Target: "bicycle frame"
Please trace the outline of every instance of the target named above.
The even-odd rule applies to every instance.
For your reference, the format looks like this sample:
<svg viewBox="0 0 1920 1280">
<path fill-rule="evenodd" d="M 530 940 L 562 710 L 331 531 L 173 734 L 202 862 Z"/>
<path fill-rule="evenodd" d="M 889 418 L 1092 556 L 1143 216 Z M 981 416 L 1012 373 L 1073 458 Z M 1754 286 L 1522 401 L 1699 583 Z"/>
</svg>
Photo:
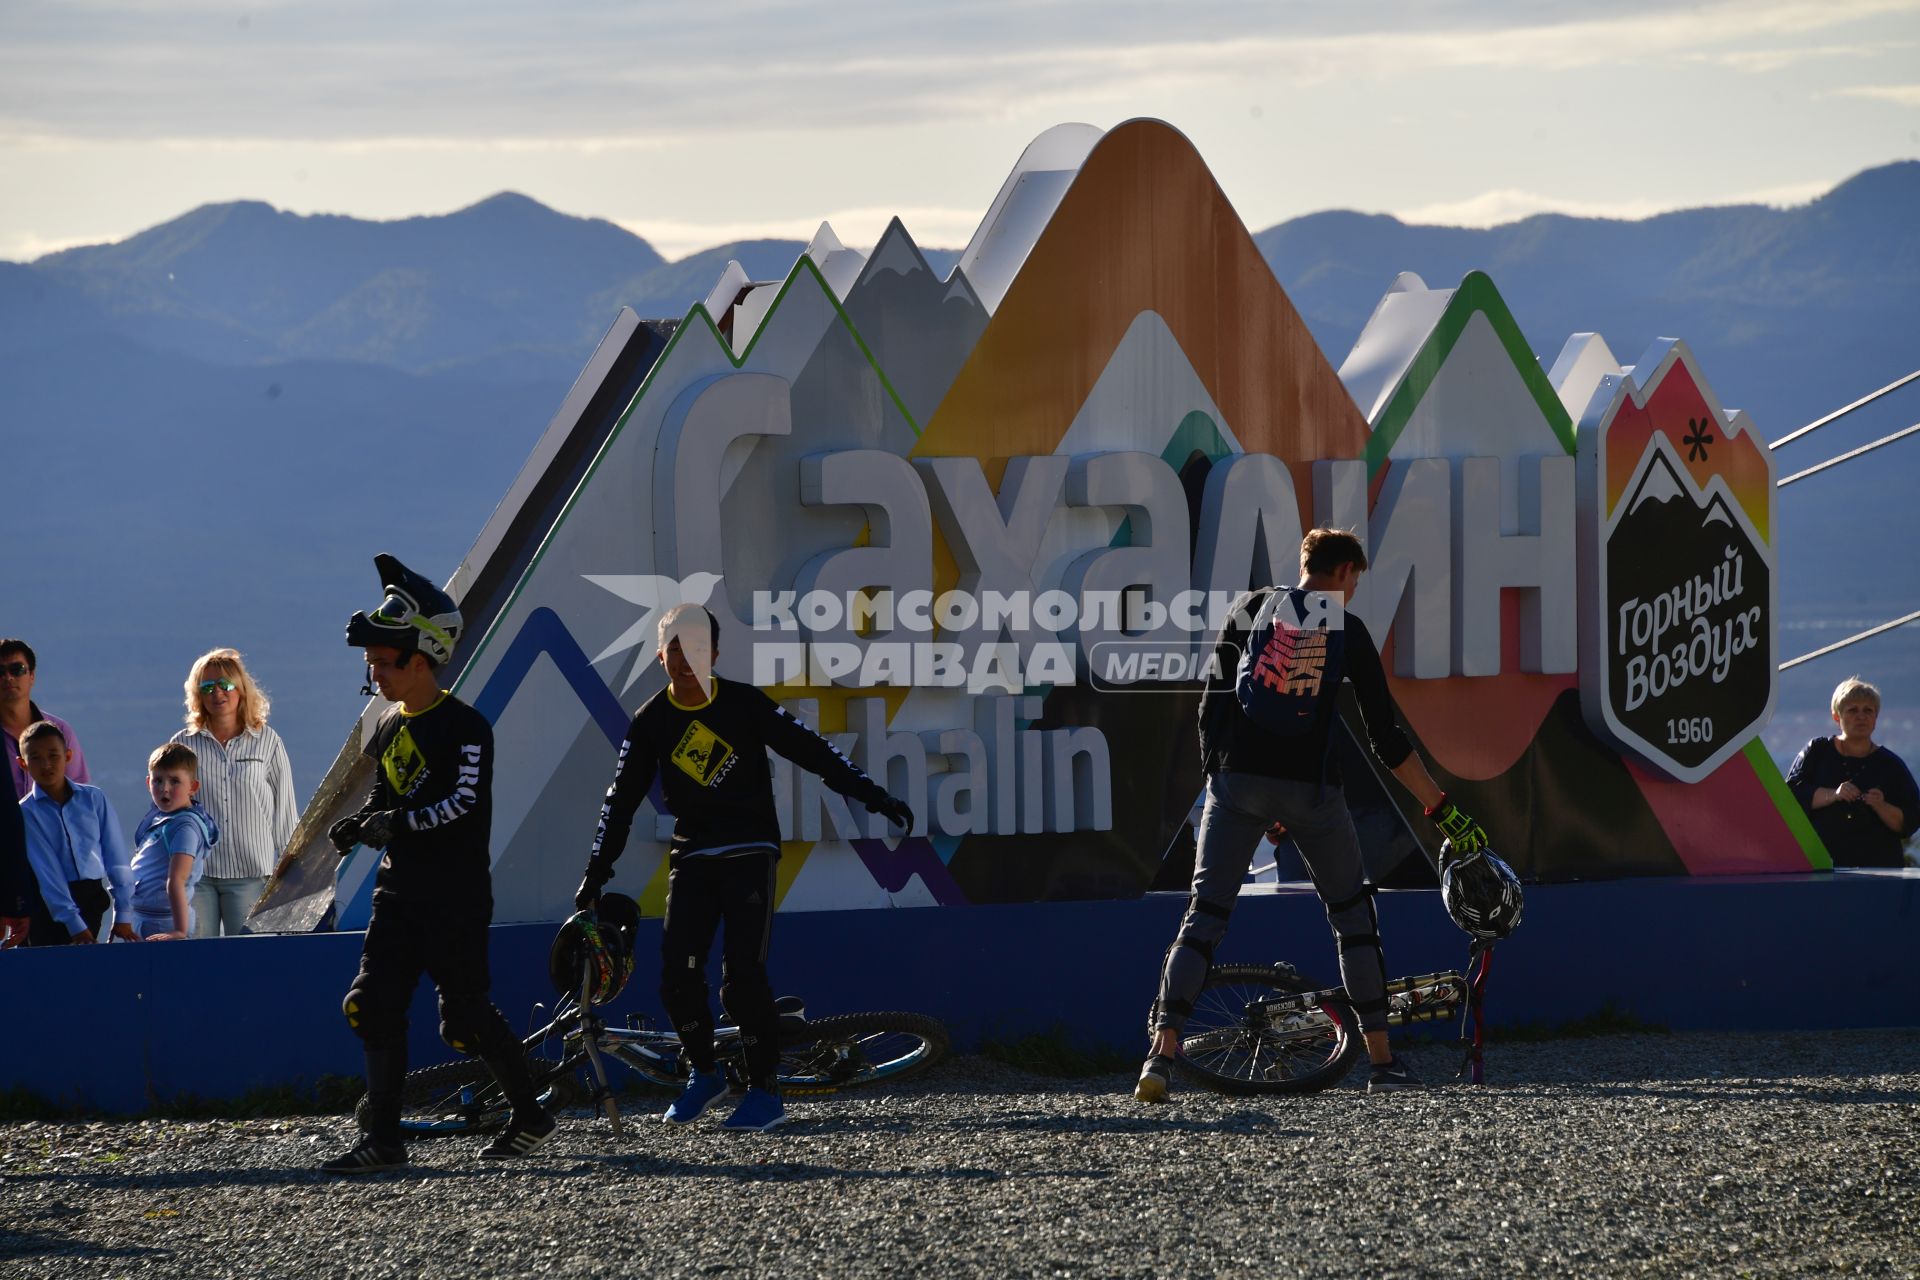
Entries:
<svg viewBox="0 0 1920 1280">
<path fill-rule="evenodd" d="M 1457 970 L 1394 979 L 1388 984 L 1389 1024 L 1397 1026 L 1422 1021 L 1436 1021 L 1456 1015 L 1468 995 L 1466 978 Z M 1324 1000 L 1333 997 L 1349 999 L 1345 987 L 1331 987 L 1319 991 L 1267 997 L 1249 1002 L 1248 1011 L 1258 1010 L 1270 1016 L 1317 1011 Z"/>
<path fill-rule="evenodd" d="M 606 1059 L 612 1059 L 657 1084 L 684 1078 L 681 1037 L 675 1032 L 643 1026 L 610 1027 L 590 1000 L 568 995 L 562 1002 L 549 1021 L 522 1041 L 529 1052 L 557 1038 L 561 1045 L 558 1056 L 561 1063 L 576 1063 L 584 1056 L 595 1077 L 594 1108 L 606 1115 L 618 1133 L 620 1124 L 616 1095 L 608 1080 Z M 723 1025 L 714 1028 L 716 1062 L 731 1074 L 737 1074 L 741 1050 L 737 1026 Z M 589 995 L 583 986 L 581 997 Z"/>
<path fill-rule="evenodd" d="M 1491 944 L 1475 944 L 1468 967 L 1477 971 L 1474 977 L 1452 970 L 1392 979 L 1387 985 L 1389 1027 L 1462 1018 L 1461 1042 L 1467 1046 L 1467 1056 L 1459 1074 L 1469 1073 L 1472 1084 L 1483 1084 L 1482 1029 L 1479 1014 L 1479 995 L 1484 986 L 1491 962 Z M 1343 986 L 1311 992 L 1262 998 L 1247 1004 L 1249 1016 L 1257 1012 L 1268 1018 L 1308 1013 L 1319 1014 L 1322 1001 L 1331 997 L 1351 999 Z M 1465 1030 L 1469 1013 L 1473 1024 L 1470 1037 Z"/>
</svg>

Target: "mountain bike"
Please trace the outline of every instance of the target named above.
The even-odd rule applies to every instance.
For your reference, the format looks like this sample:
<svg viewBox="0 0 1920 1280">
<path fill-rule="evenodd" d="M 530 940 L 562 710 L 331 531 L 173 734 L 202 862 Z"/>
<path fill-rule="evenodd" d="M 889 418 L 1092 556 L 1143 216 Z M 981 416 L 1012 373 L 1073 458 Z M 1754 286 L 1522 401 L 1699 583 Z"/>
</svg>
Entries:
<svg viewBox="0 0 1920 1280">
<path fill-rule="evenodd" d="M 1174 1069 L 1187 1080 L 1216 1092 L 1232 1095 L 1308 1093 L 1339 1083 L 1364 1054 L 1357 1020 L 1344 987 L 1319 984 L 1284 962 L 1268 966 L 1253 964 L 1215 965 L 1209 972 L 1184 1029 L 1180 1055 L 1173 1060 Z M 1400 978 L 1387 983 L 1389 1026 L 1462 1018 L 1466 1059 L 1461 1069 L 1475 1083 L 1483 1083 L 1480 1006 L 1491 961 L 1491 945 L 1475 944 L 1465 972 L 1449 971 Z M 1463 1025 L 1470 1014 L 1473 1023 L 1470 1037 Z"/>
<path fill-rule="evenodd" d="M 785 1094 L 819 1095 L 904 1078 L 927 1069 L 945 1054 L 949 1041 L 944 1025 L 930 1016 L 904 1012 L 851 1013 L 810 1020 L 798 996 L 777 999 L 780 1047 L 778 1081 Z M 625 1027 L 609 1026 L 590 1000 L 563 996 L 549 1020 L 522 1041 L 529 1070 L 544 1107 L 563 1108 L 587 1101 L 620 1131 L 619 1109 L 605 1069 L 608 1059 L 628 1068 L 650 1086 L 676 1091 L 685 1086 L 689 1067 L 677 1032 L 655 1029 L 647 1018 L 631 1017 Z M 462 1060 L 409 1071 L 402 1092 L 402 1131 L 414 1137 L 495 1132 L 507 1124 L 510 1108 L 484 1061 Z M 721 1025 L 715 1031 L 715 1060 L 736 1090 L 746 1088 L 747 1076 L 739 1028 Z M 364 1124 L 366 1103 L 363 1097 L 356 1114 Z"/>
</svg>

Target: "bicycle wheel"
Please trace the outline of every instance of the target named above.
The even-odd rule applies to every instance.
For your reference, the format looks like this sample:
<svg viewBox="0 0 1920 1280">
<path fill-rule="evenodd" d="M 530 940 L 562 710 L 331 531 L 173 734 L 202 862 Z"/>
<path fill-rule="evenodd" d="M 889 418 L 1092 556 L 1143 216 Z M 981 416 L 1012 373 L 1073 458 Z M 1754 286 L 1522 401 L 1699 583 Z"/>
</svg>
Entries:
<svg viewBox="0 0 1920 1280">
<path fill-rule="evenodd" d="M 1247 964 L 1217 966 L 1209 972 L 1183 1034 L 1181 1055 L 1173 1063 L 1180 1075 L 1213 1091 L 1235 1095 L 1315 1092 L 1335 1083 L 1349 1071 L 1361 1048 L 1356 1019 L 1343 993 L 1319 987 L 1288 968 Z M 1262 1003 L 1276 997 L 1317 993 L 1312 1001 L 1271 1006 Z"/>
<path fill-rule="evenodd" d="M 507 1124 L 511 1108 L 487 1065 L 479 1059 L 454 1061 L 408 1072 L 404 1079 L 401 1098 L 401 1127 L 404 1135 L 422 1137 L 496 1132 Z M 577 1055 L 564 1061 L 528 1055 L 528 1069 L 542 1105 L 552 1109 L 571 1105 L 581 1094 L 572 1076 L 583 1059 Z M 363 1095 L 355 1107 L 355 1117 L 364 1129 L 369 1122 L 368 1099 Z"/>
<path fill-rule="evenodd" d="M 792 1091 L 824 1093 L 904 1077 L 926 1069 L 943 1056 L 949 1046 L 946 1029 L 936 1018 L 901 1011 L 839 1015 L 811 1021 L 796 1037 L 783 1042 L 778 1070 L 781 1087 Z"/>
</svg>

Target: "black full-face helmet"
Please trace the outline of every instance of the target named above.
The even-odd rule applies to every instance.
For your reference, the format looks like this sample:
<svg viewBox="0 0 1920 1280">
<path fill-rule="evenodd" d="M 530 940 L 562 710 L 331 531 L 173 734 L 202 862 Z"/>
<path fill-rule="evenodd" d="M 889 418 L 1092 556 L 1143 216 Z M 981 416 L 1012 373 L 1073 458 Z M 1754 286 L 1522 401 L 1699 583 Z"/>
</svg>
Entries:
<svg viewBox="0 0 1920 1280">
<path fill-rule="evenodd" d="M 634 970 L 633 948 L 640 915 L 636 902 L 623 894 L 602 893 L 594 911 L 577 912 L 560 926 L 549 952 L 549 976 L 557 995 L 579 996 L 584 988 L 593 1005 L 607 1005 L 620 994 Z"/>
<path fill-rule="evenodd" d="M 351 647 L 390 646 L 403 653 L 420 652 L 438 667 L 451 660 L 463 627 L 462 614 L 449 596 L 432 582 L 409 569 L 394 556 L 384 553 L 375 556 L 375 564 L 386 594 L 373 613 L 355 612 L 347 624 L 346 641 Z"/>
<path fill-rule="evenodd" d="M 1441 884 L 1445 907 L 1452 921 L 1475 938 L 1488 943 L 1508 937 L 1521 922 L 1524 906 L 1522 883 L 1510 866 L 1487 849 L 1467 854 L 1456 854 L 1450 841 L 1443 841 L 1440 852 Z"/>
</svg>

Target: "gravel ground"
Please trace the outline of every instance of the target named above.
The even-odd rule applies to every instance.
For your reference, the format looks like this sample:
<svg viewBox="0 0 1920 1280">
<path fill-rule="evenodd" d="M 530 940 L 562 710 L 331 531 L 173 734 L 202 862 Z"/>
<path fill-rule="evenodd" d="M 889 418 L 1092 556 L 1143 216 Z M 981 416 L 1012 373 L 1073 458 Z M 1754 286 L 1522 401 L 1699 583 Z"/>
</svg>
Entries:
<svg viewBox="0 0 1920 1280">
<path fill-rule="evenodd" d="M 347 1120 L 0 1124 L 0 1276 L 478 1276 L 647 1274 L 948 1275 L 1727 1275 L 1920 1275 L 1920 1032 L 1783 1036 L 1639 1035 L 1492 1046 L 1489 1087 L 1445 1086 L 1372 1098 L 1354 1085 L 1299 1099 L 1228 1099 L 1181 1088 L 1170 1107 L 1149 1109 L 1130 1100 L 1130 1076 L 1055 1082 L 968 1057 L 942 1064 L 928 1083 L 790 1104 L 795 1123 L 771 1135 L 726 1135 L 711 1121 L 672 1132 L 644 1117 L 617 1138 L 604 1123 L 576 1115 L 542 1151 L 510 1167 L 482 1166 L 467 1139 L 422 1145 L 409 1172 L 354 1181 L 322 1179 L 310 1166 L 349 1142 Z M 1454 1051 L 1434 1046 L 1409 1055 L 1430 1082 L 1451 1076 Z"/>
</svg>

